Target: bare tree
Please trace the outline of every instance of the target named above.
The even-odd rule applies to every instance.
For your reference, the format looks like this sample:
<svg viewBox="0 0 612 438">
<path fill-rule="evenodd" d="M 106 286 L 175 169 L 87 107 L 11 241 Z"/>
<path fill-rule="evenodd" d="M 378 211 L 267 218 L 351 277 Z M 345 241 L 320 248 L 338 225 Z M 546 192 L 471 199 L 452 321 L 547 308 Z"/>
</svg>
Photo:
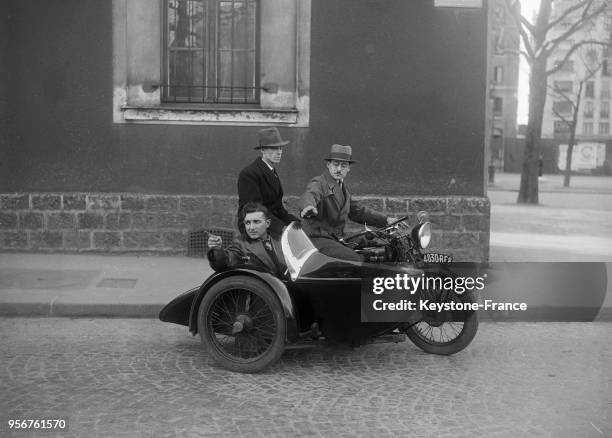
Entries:
<svg viewBox="0 0 612 438">
<path fill-rule="evenodd" d="M 571 174 L 572 154 L 575 143 L 577 123 L 579 111 L 581 107 L 582 93 L 587 83 L 603 66 L 606 61 L 604 58 L 604 51 L 592 45 L 585 45 L 577 51 L 578 56 L 584 68 L 584 72 L 578 79 L 578 88 L 574 94 L 572 90 L 562 89 L 558 84 L 548 85 L 549 90 L 551 90 L 550 96 L 555 98 L 552 109 L 554 115 L 561 119 L 569 129 L 568 144 L 566 158 L 564 177 L 564 186 L 569 188 Z M 563 110 L 567 107 L 570 109 L 571 119 L 566 116 L 568 112 Z"/>
<path fill-rule="evenodd" d="M 561 69 L 577 50 L 586 45 L 609 45 L 609 40 L 603 41 L 587 39 L 574 42 L 559 62 L 550 68 L 548 62 L 561 43 L 569 41 L 571 37 L 585 28 L 608 9 L 608 0 L 590 0 L 560 1 L 555 2 L 556 9 L 553 15 L 553 0 L 542 0 L 534 23 L 521 14 L 519 0 L 505 0 L 509 10 L 519 29 L 524 48 L 521 53 L 526 59 L 530 67 L 529 87 L 530 86 L 528 120 L 524 158 L 522 167 L 521 180 L 517 202 L 535 204 L 539 203 L 538 186 L 538 165 L 544 108 L 547 95 L 547 84 L 549 76 Z M 567 21 L 571 24 L 556 36 L 552 30 L 557 29 L 559 24 Z"/>
</svg>

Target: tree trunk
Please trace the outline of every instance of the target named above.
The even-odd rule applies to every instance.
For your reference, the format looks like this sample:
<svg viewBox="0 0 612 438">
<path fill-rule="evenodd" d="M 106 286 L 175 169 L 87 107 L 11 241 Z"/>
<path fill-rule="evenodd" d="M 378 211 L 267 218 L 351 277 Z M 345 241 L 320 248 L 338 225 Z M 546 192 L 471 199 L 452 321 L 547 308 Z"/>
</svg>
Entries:
<svg viewBox="0 0 612 438">
<path fill-rule="evenodd" d="M 574 107 L 573 119 L 570 128 L 570 133 L 566 157 L 566 165 L 564 175 L 564 187 L 569 187 L 570 185 L 571 168 L 573 148 L 575 143 L 575 134 L 577 125 L 578 113 L 580 108 L 582 88 L 583 88 L 584 81 L 580 81 L 579 88 L 577 94 L 577 98 L 576 103 Z"/>
<path fill-rule="evenodd" d="M 538 189 L 538 161 L 540 154 L 540 143 L 544 108 L 546 97 L 546 83 L 547 79 L 546 72 L 546 58 L 541 59 L 539 58 L 532 63 L 530 78 L 529 109 L 528 121 L 520 187 L 517 202 L 519 203 L 538 204 L 539 200 Z"/>
<path fill-rule="evenodd" d="M 566 159 L 566 168 L 564 174 L 564 187 L 569 187 L 570 185 L 571 166 L 573 149 L 575 140 L 575 127 L 573 127 L 569 138 Z"/>
</svg>

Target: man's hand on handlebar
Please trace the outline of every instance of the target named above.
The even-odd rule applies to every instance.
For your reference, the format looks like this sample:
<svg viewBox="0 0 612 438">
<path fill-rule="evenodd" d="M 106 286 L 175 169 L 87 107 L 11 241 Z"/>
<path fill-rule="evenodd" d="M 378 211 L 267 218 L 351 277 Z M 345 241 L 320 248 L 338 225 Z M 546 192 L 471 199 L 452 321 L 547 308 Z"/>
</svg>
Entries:
<svg viewBox="0 0 612 438">
<path fill-rule="evenodd" d="M 300 216 L 303 218 L 311 218 L 317 216 L 318 212 L 318 211 L 315 206 L 310 205 L 308 206 L 307 206 L 300 212 Z"/>
</svg>

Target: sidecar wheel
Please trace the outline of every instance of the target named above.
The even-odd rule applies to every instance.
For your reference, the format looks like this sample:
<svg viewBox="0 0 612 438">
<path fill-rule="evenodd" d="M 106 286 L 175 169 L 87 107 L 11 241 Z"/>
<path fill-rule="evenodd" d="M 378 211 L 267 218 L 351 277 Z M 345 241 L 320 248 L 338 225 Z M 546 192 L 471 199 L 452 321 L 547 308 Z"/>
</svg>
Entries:
<svg viewBox="0 0 612 438">
<path fill-rule="evenodd" d="M 425 321 L 421 321 L 406 330 L 406 334 L 412 342 L 424 351 L 428 353 L 442 355 L 449 355 L 457 353 L 467 347 L 473 339 L 478 329 L 478 320 L 476 312 L 470 312 L 464 321 L 450 321 L 437 323 Z"/>
<path fill-rule="evenodd" d="M 207 351 L 220 366 L 229 370 L 248 373 L 259 372 L 278 360 L 284 351 L 285 343 L 286 321 L 279 300 L 270 288 L 260 280 L 245 276 L 234 276 L 222 280 L 211 287 L 202 300 L 198 313 L 198 329 L 201 340 Z"/>
</svg>

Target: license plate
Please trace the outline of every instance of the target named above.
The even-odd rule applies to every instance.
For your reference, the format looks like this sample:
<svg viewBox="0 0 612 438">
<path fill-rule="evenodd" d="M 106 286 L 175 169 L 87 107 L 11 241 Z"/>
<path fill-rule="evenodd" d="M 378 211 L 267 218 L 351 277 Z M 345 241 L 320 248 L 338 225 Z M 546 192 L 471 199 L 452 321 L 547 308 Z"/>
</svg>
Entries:
<svg viewBox="0 0 612 438">
<path fill-rule="evenodd" d="M 447 254 L 431 253 L 424 253 L 423 256 L 424 262 L 428 263 L 432 263 L 449 264 L 452 262 L 452 256 L 446 255 Z"/>
</svg>

